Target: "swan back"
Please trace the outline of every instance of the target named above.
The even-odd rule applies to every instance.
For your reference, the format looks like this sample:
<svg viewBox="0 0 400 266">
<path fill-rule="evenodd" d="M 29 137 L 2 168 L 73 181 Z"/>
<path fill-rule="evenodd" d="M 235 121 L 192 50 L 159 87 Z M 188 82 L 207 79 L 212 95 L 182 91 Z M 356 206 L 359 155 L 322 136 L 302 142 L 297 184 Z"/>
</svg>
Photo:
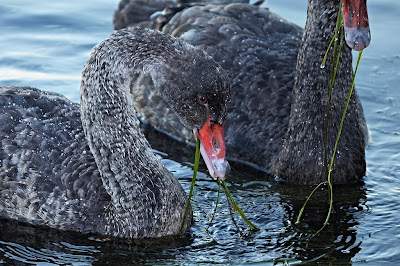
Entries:
<svg viewBox="0 0 400 266">
<path fill-rule="evenodd" d="M 34 224 L 55 227 L 65 230 L 78 230 L 97 231 L 95 219 L 102 211 L 103 203 L 107 202 L 109 197 L 106 193 L 102 184 L 97 166 L 87 144 L 82 128 L 78 104 L 72 102 L 58 94 L 27 87 L 0 87 L 1 121 L 1 142 L 0 157 L 1 161 L 0 182 L 0 216 Z M 91 207 L 87 203 L 99 203 Z"/>
</svg>

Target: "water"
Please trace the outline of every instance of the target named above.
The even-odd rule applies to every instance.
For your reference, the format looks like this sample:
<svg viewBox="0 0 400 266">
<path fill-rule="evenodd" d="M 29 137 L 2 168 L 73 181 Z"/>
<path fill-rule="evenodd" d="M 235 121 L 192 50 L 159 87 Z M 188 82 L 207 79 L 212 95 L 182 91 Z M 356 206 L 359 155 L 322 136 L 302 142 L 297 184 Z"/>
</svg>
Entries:
<svg viewBox="0 0 400 266">
<path fill-rule="evenodd" d="M 310 237 L 322 224 L 327 211 L 325 191 L 319 192 L 306 209 L 301 225 L 294 224 L 301 205 L 312 187 L 285 184 L 252 169 L 236 166 L 228 185 L 234 197 L 249 217 L 261 230 L 252 234 L 235 214 L 235 220 L 241 231 L 242 236 L 232 221 L 225 196 L 221 194 L 220 203 L 208 236 L 201 227 L 207 227 L 214 208 L 217 195 L 217 186 L 207 175 L 203 164 L 196 187 L 197 208 L 195 212 L 198 221 L 187 235 L 154 241 L 106 241 L 97 237 L 33 227 L 10 221 L 0 220 L 0 263 L 11 264 L 69 264 L 78 265 L 114 263 L 126 264 L 139 263 L 238 263 L 260 262 L 269 263 L 287 261 L 293 263 L 302 261 L 339 264 L 354 263 L 383 264 L 400 262 L 400 210 L 398 196 L 400 192 L 400 88 L 400 69 L 399 27 L 400 2 L 396 0 L 368 0 L 372 37 L 372 43 L 363 53 L 356 83 L 364 108 L 372 140 L 366 151 L 368 174 L 363 181 L 355 185 L 335 187 L 335 211 L 328 227 L 315 237 Z M 35 1 L 21 0 L 16 1 L 4 0 L 0 4 L 0 31 L 2 38 L 0 45 L 0 85 L 28 85 L 61 93 L 74 101 L 79 101 L 80 73 L 92 47 L 111 33 L 113 12 L 119 0 L 75 1 L 64 2 L 45 0 L 38 5 Z M 147 134 L 155 148 L 168 152 L 160 155 L 167 166 L 181 182 L 185 189 L 189 189 L 193 157 L 192 149 L 168 139 L 168 144 L 155 132 L 148 130 Z M 304 25 L 306 13 L 306 1 L 284 0 L 268 0 L 267 7 L 297 24 Z"/>
</svg>

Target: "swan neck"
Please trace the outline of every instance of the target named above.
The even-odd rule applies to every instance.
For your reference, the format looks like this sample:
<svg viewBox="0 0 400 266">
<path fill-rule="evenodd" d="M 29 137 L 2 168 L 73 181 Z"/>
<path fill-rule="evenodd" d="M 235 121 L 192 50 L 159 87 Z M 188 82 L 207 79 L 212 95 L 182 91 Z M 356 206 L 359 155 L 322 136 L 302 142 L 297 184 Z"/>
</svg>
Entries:
<svg viewBox="0 0 400 266">
<path fill-rule="evenodd" d="M 315 94 L 324 94 L 328 91 L 330 82 L 333 59 L 333 49 L 331 48 L 324 66 L 322 63 L 326 51 L 334 35 L 334 30 L 336 26 L 336 22 L 339 9 L 340 0 L 309 0 L 306 24 L 298 56 L 295 79 L 295 88 L 294 93 L 300 93 L 305 92 L 305 96 Z M 339 70 L 336 77 L 335 90 L 343 90 L 347 87 L 349 75 L 352 71 L 352 57 L 350 48 L 343 41 L 341 49 L 341 54 L 339 64 Z M 322 100 L 322 104 L 327 104 Z"/>
<path fill-rule="evenodd" d="M 164 219 L 172 220 L 181 218 L 184 202 L 185 194 L 179 184 L 165 168 L 160 161 L 154 154 L 148 142 L 139 127 L 139 122 L 136 116 L 129 87 L 131 77 L 139 71 L 148 71 L 151 67 L 150 62 L 158 59 L 156 55 L 151 55 L 147 52 L 151 49 L 150 44 L 142 43 L 141 39 L 129 32 L 118 32 L 96 46 L 83 70 L 81 86 L 81 114 L 84 131 L 97 165 L 105 188 L 111 199 L 108 226 L 117 228 L 105 229 L 109 231 L 120 232 L 125 231 L 123 235 L 133 237 L 156 237 L 171 231 L 178 232 L 178 228 L 170 228 Z M 148 227 L 148 230 L 142 230 L 143 227 Z"/>
<path fill-rule="evenodd" d="M 307 18 L 302 40 L 302 44 L 300 48 L 298 60 L 298 66 L 306 64 L 309 66 L 321 66 L 322 60 L 329 45 L 334 35 L 334 30 L 335 30 L 340 1 L 338 0 L 309 0 L 307 14 Z M 344 44 L 343 47 L 342 52 L 346 58 L 350 55 L 350 49 Z M 328 61 L 324 68 L 328 69 L 330 72 L 330 64 L 333 62 Z M 329 58 L 333 56 L 328 56 Z"/>
</svg>

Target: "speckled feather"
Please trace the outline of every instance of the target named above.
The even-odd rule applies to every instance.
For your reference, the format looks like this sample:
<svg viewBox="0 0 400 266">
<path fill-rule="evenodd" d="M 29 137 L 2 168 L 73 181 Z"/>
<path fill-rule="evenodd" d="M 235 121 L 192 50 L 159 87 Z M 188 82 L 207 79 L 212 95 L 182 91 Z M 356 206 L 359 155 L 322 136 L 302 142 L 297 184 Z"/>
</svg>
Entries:
<svg viewBox="0 0 400 266">
<path fill-rule="evenodd" d="M 157 237 L 178 233 L 186 203 L 186 195 L 179 183 L 154 155 L 149 144 L 141 132 L 133 105 L 129 87 L 132 78 L 138 72 L 145 71 L 158 80 L 156 84 L 165 101 L 170 102 L 188 128 L 198 128 L 206 119 L 207 113 L 203 105 L 192 105 L 200 93 L 209 94 L 211 90 L 217 102 L 213 106 L 218 109 L 217 114 L 223 118 L 226 112 L 226 105 L 229 98 L 229 84 L 220 66 L 202 51 L 172 37 L 150 30 L 130 29 L 117 32 L 95 47 L 82 73 L 81 94 L 81 105 L 76 104 L 57 94 L 26 87 L 0 87 L 0 137 L 1 142 L 0 159 L 1 164 L 0 181 L 0 216 L 37 225 L 46 225 L 54 228 L 130 238 Z M 180 59 L 186 59 L 186 74 L 200 77 L 202 72 L 208 76 L 195 83 L 182 80 L 177 82 L 174 88 L 164 86 L 177 72 L 173 64 L 179 64 Z M 175 90 L 179 90 L 183 98 L 177 102 Z M 190 214 L 186 226 L 192 224 Z"/>
<path fill-rule="evenodd" d="M 167 8 L 163 16 L 169 18 L 168 22 L 163 21 L 162 31 L 185 40 L 194 45 L 205 49 L 227 71 L 232 83 L 232 96 L 227 115 L 226 132 L 227 156 L 239 158 L 255 163 L 272 171 L 272 173 L 294 183 L 318 183 L 326 179 L 323 150 L 323 127 L 330 77 L 331 61 L 328 61 L 324 69 L 320 68 L 323 56 L 333 34 L 339 4 L 339 0 L 329 0 L 319 1 L 309 0 L 308 25 L 303 37 L 306 41 L 302 46 L 302 54 L 296 68 L 297 57 L 303 33 L 302 29 L 268 10 L 251 5 L 235 3 L 227 5 L 196 5 L 170 15 Z M 338 157 L 335 164 L 334 183 L 353 182 L 365 175 L 365 163 L 364 152 L 367 141 L 367 129 L 361 105 L 356 91 L 354 91 L 340 143 Z M 340 69 L 334 91 L 328 142 L 330 155 L 352 75 L 350 49 L 344 44 Z M 165 104 L 158 100 L 153 102 L 153 97 L 147 97 L 139 103 L 134 103 L 141 115 L 153 125 L 184 138 L 190 137 L 179 132 L 175 123 L 172 130 L 168 121 L 157 115 L 164 112 Z M 146 87 L 146 95 L 152 95 L 149 81 L 140 77 L 132 83 L 132 87 Z M 121 10 L 115 12 L 116 20 L 120 14 L 129 12 L 130 6 L 140 10 L 140 5 L 135 6 L 136 0 L 132 0 Z M 134 24 L 136 18 L 125 16 L 125 26 Z M 148 1 L 149 6 L 156 2 L 159 7 L 163 0 Z M 293 98 L 293 89 L 297 86 L 296 94 Z M 295 76 L 299 77 L 295 86 Z M 307 91 L 302 88 L 311 86 Z M 301 116 L 295 109 L 300 110 Z"/>
<path fill-rule="evenodd" d="M 47 225 L 65 230 L 70 230 L 95 231 L 98 225 L 95 221 L 96 216 L 101 214 L 101 208 L 108 203 L 109 198 L 104 191 L 96 164 L 85 139 L 81 123 L 78 105 L 55 93 L 49 93 L 27 87 L 1 87 L 0 100 L 1 147 L 0 154 L 1 161 L 0 182 L 0 216 L 30 223 Z M 84 221 L 85 226 L 80 228 L 72 222 L 78 218 Z M 99 204 L 91 206 L 86 203 L 98 202 Z"/>
</svg>

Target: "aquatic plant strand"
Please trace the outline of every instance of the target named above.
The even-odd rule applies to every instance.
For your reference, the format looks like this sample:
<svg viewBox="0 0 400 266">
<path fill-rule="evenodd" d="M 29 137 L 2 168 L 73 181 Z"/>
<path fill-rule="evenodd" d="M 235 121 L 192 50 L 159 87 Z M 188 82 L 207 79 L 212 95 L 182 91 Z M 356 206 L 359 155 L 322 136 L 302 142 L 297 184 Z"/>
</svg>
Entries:
<svg viewBox="0 0 400 266">
<path fill-rule="evenodd" d="M 195 161 L 193 171 L 192 181 L 188 198 L 186 205 L 184 216 L 181 224 L 180 231 L 179 229 L 180 234 L 182 234 L 186 219 L 190 209 L 191 204 L 190 203 L 191 199 L 193 195 L 194 187 L 196 179 L 199 164 L 200 152 L 200 140 L 201 139 L 197 138 L 196 145 L 195 157 Z"/>
<path fill-rule="evenodd" d="M 332 43 L 334 43 L 333 53 L 333 57 L 332 62 L 337 62 L 334 64 L 332 64 L 331 75 L 330 85 L 329 90 L 328 99 L 325 118 L 324 141 L 324 163 L 327 176 L 328 174 L 328 155 L 327 146 L 328 124 L 330 116 L 331 100 L 333 88 L 338 68 L 342 45 L 343 45 L 343 30 L 344 32 L 343 23 L 343 15 L 341 7 L 341 1 L 340 5 L 333 37 L 327 49 L 321 66 L 325 66 L 325 63 Z M 338 42 L 339 30 L 340 32 L 340 42 L 339 49 L 337 44 Z"/>
<path fill-rule="evenodd" d="M 309 195 L 302 207 L 299 213 L 296 223 L 299 223 L 300 219 L 309 200 L 318 188 L 325 184 L 329 185 L 328 186 L 328 199 L 330 207 L 327 217 L 323 226 L 319 231 L 324 227 L 329 219 L 333 206 L 333 187 L 329 176 L 328 157 L 327 142 L 328 128 L 330 115 L 331 101 L 333 88 L 339 64 L 340 57 L 341 53 L 341 49 L 343 44 L 343 15 L 341 7 L 341 1 L 339 5 L 340 6 L 337 19 L 333 37 L 326 51 L 323 59 L 321 64 L 321 68 L 324 68 L 330 49 L 334 43 L 333 52 L 333 62 L 336 62 L 332 66 L 331 73 L 331 77 L 327 105 L 325 118 L 324 139 L 324 165 L 328 180 L 319 184 Z M 340 41 L 339 46 L 337 45 L 339 33 L 340 33 Z"/>
<path fill-rule="evenodd" d="M 331 195 L 329 209 L 326 219 L 323 225 L 313 236 L 313 237 L 320 233 L 321 232 L 327 224 L 330 218 L 330 216 L 333 210 L 333 201 L 332 180 L 331 173 L 333 172 L 335 155 L 337 150 L 337 146 L 339 142 L 340 137 L 347 110 L 354 86 L 355 82 L 355 78 L 363 50 L 362 50 L 360 51 L 359 52 L 357 62 L 355 70 L 353 74 L 352 83 L 347 97 L 346 102 L 342 116 L 339 128 L 337 135 L 333 153 L 331 160 L 331 161 L 328 174 L 328 180 L 327 182 L 329 187 L 330 195 Z"/>
<path fill-rule="evenodd" d="M 233 206 L 232 205 L 231 201 L 230 201 L 228 196 L 225 192 L 225 194 L 227 198 L 228 207 L 231 220 L 232 220 L 232 222 L 241 236 L 243 236 L 242 230 L 241 229 L 237 223 L 235 219 L 234 214 L 235 211 Z"/>
<path fill-rule="evenodd" d="M 317 185 L 309 195 L 303 205 L 301 209 L 297 218 L 296 223 L 299 223 L 300 221 L 300 219 L 304 211 L 305 207 L 310 199 L 311 199 L 312 196 L 320 186 L 321 186 L 328 183 L 328 181 L 325 181 Z"/>
<path fill-rule="evenodd" d="M 346 114 L 350 100 L 354 87 L 356 74 L 358 69 L 359 64 L 363 50 L 359 51 L 359 52 L 355 70 L 353 74 L 352 83 L 347 97 L 346 102 L 341 119 L 341 121 L 339 127 L 333 152 L 329 169 L 328 176 L 328 182 L 332 183 L 332 178 L 331 174 L 333 170 L 334 161 L 340 137 Z"/>
<path fill-rule="evenodd" d="M 244 213 L 237 204 L 231 195 L 228 189 L 224 180 L 223 180 L 219 182 L 223 183 L 222 184 L 227 197 L 232 204 L 233 209 L 237 212 L 239 213 L 239 214 L 246 223 L 247 223 L 251 230 L 256 231 L 260 230 L 248 219 Z"/>
<path fill-rule="evenodd" d="M 313 194 L 320 186 L 324 184 L 328 184 L 329 188 L 329 192 L 331 196 L 329 201 L 330 203 L 329 211 L 327 215 L 326 219 L 321 229 L 318 230 L 317 234 L 325 227 L 328 222 L 333 209 L 333 198 L 332 179 L 331 175 L 334 169 L 334 161 L 342 129 L 346 114 L 350 100 L 354 87 L 355 83 L 355 79 L 359 64 L 363 50 L 359 52 L 355 70 L 353 74 L 352 83 L 347 97 L 345 106 L 342 115 L 341 121 L 339 127 L 332 156 L 328 172 L 328 181 L 323 182 L 318 185 L 310 194 L 303 205 L 301 209 L 296 222 L 299 222 L 306 205 L 310 198 Z"/>
<path fill-rule="evenodd" d="M 195 157 L 195 161 L 193 171 L 192 181 L 186 206 L 184 215 L 180 228 L 180 234 L 182 234 L 186 219 L 190 209 L 191 203 L 190 203 L 194 193 L 194 187 L 196 179 L 198 169 L 200 154 L 200 142 L 199 138 L 197 138 L 196 145 Z M 228 199 L 232 205 L 234 210 L 239 213 L 242 218 L 249 226 L 251 230 L 255 231 L 260 230 L 252 223 L 251 223 L 244 213 L 237 204 L 231 195 L 225 183 L 225 181 L 220 181 L 222 184 L 224 188 L 225 193 Z M 219 193 L 219 187 L 218 189 L 218 194 L 217 203 L 218 205 Z M 207 232 L 208 228 L 204 231 Z"/>
<path fill-rule="evenodd" d="M 196 194 L 194 189 L 193 188 L 193 193 L 191 201 L 191 205 L 193 206 L 193 211 L 194 213 L 198 213 L 198 223 L 202 231 L 208 236 L 212 243 L 219 243 L 209 234 L 208 229 L 208 228 L 206 229 L 204 228 L 201 217 L 201 212 L 197 209 Z"/>
<path fill-rule="evenodd" d="M 327 160 L 327 134 L 328 130 L 329 114 L 331 99 L 331 97 L 336 76 L 338 70 L 341 53 L 341 49 L 343 45 L 344 34 L 343 19 L 341 8 L 339 8 L 339 12 L 338 19 L 339 23 L 337 23 L 335 31 L 337 31 L 338 24 L 340 27 L 340 41 L 339 48 L 337 48 L 337 41 L 335 41 L 335 50 L 333 59 L 334 61 L 336 56 L 336 63 L 332 71 L 333 73 L 331 77 L 331 84 L 329 92 L 329 105 L 327 109 L 327 113 L 325 129 L 325 150 L 326 154 L 324 159 Z M 330 172 L 332 171 L 331 164 L 327 174 L 328 194 L 329 208 L 327 216 L 323 225 L 317 233 L 325 227 L 329 220 L 331 214 L 333 210 L 333 186 L 332 181 L 330 177 Z M 341 128 L 340 126 L 336 140 L 337 144 L 340 137 Z M 336 150 L 337 145 L 335 145 L 334 151 L 332 155 L 332 160 L 335 156 Z M 347 108 L 345 108 L 343 112 L 342 117 L 346 114 Z M 337 54 L 336 53 L 336 49 L 338 49 Z M 342 6 L 340 2 L 340 7 Z M 337 32 L 334 33 L 337 34 Z"/>
<path fill-rule="evenodd" d="M 216 202 L 214 210 L 212 214 L 211 219 L 207 227 L 206 231 L 208 232 L 208 230 L 210 227 L 215 216 L 219 202 L 220 193 L 220 189 L 221 185 L 219 181 L 218 184 L 218 189 Z"/>
<path fill-rule="evenodd" d="M 343 18 L 342 13 L 340 7 L 339 11 L 333 37 L 325 53 L 323 60 L 321 64 L 321 68 L 324 68 L 331 47 L 334 43 L 333 52 L 333 62 L 336 62 L 332 66 L 331 73 L 331 77 L 326 112 L 325 116 L 324 139 L 324 165 L 327 176 L 327 181 L 322 182 L 316 186 L 312 192 L 310 193 L 302 207 L 297 218 L 296 223 L 299 222 L 306 206 L 309 200 L 318 188 L 327 183 L 329 187 L 328 194 L 328 200 L 331 207 L 333 200 L 333 190 L 332 185 L 329 181 L 328 175 L 329 171 L 328 162 L 327 139 L 328 131 L 328 124 L 330 115 L 331 101 L 332 94 L 334 83 L 336 76 L 338 68 L 341 51 L 341 48 L 343 44 Z M 338 44 L 337 46 L 339 32 L 340 30 L 340 39 L 339 52 L 338 49 Z M 328 213 L 328 218 L 330 215 Z"/>
</svg>

